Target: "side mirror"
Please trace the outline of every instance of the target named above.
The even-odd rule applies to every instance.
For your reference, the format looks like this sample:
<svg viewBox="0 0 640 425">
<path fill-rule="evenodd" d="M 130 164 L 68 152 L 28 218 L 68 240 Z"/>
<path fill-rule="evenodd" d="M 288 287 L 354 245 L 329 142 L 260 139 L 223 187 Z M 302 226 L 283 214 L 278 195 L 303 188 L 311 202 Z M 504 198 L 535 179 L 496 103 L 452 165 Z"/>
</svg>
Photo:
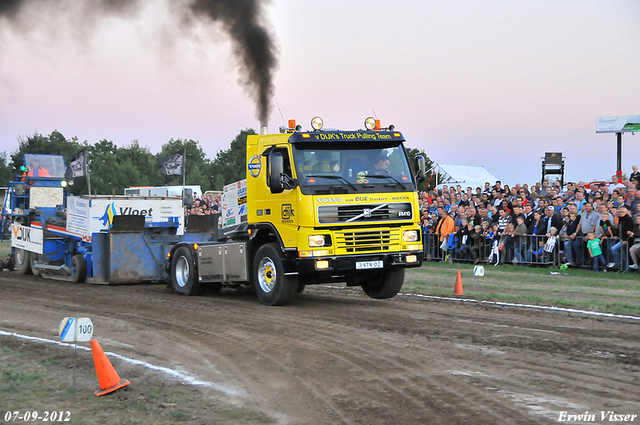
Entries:
<svg viewBox="0 0 640 425">
<path fill-rule="evenodd" d="M 283 158 L 282 154 L 278 152 L 273 152 L 269 154 L 268 159 L 269 164 L 268 167 L 267 180 L 268 178 L 268 184 L 272 193 L 282 193 L 284 189 L 282 179 L 282 175 L 284 171 Z"/>
<path fill-rule="evenodd" d="M 417 173 L 416 177 L 418 182 L 420 182 L 424 180 L 426 176 L 426 165 L 425 158 L 421 155 L 417 155 L 415 158 L 415 165 L 417 172 Z"/>
</svg>

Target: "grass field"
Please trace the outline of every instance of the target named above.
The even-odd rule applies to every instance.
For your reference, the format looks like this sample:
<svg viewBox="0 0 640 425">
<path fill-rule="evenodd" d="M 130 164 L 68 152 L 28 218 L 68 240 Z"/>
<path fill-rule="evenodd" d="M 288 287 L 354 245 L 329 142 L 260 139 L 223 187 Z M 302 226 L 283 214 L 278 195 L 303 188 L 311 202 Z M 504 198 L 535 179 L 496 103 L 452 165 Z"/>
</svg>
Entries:
<svg viewBox="0 0 640 425">
<path fill-rule="evenodd" d="M 0 336 L 0 423 L 41 423 L 45 422 L 79 424 L 136 424 L 147 425 L 184 423 L 193 424 L 221 423 L 226 424 L 264 424 L 273 423 L 272 419 L 259 412 L 219 401 L 218 397 L 204 389 L 169 380 L 156 373 L 150 373 L 143 368 L 129 368 L 120 363 L 113 363 L 120 375 L 136 383 L 100 398 L 94 395 L 93 390 L 100 390 L 91 353 L 83 351 L 73 353 L 73 349 L 48 344 L 32 343 L 10 337 Z M 42 418 L 48 412 L 48 420 L 34 420 L 30 417 L 34 411 Z M 74 388 L 74 368 L 76 376 Z M 17 413 L 12 419 L 12 411 Z M 28 411 L 29 419 L 25 420 Z"/>
<path fill-rule="evenodd" d="M 640 275 L 636 273 L 594 272 L 589 270 L 573 269 L 565 270 L 504 265 L 498 266 L 485 266 L 485 273 L 483 277 L 474 277 L 472 264 L 431 263 L 427 262 L 420 269 L 407 269 L 403 291 L 436 296 L 453 296 L 457 273 L 460 269 L 465 298 L 562 307 L 620 314 L 640 316 Z"/>
</svg>

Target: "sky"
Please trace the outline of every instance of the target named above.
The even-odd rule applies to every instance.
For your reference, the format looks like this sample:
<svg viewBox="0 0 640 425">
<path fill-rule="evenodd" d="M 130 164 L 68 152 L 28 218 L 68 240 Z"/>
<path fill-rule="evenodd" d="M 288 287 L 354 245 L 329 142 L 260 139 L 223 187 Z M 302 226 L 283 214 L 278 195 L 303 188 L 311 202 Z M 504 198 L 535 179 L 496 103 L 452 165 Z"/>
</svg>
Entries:
<svg viewBox="0 0 640 425">
<path fill-rule="evenodd" d="M 263 25 L 276 43 L 278 63 L 274 73 L 269 130 L 275 132 L 291 118 L 308 130 L 312 117 L 322 116 L 326 128 L 361 129 L 365 118 L 375 114 L 384 126 L 392 124 L 405 135 L 407 147 L 423 150 L 435 163 L 483 166 L 505 184 L 534 183 L 541 179 L 541 159 L 546 152 L 561 152 L 566 158 L 566 181 L 606 180 L 617 170 L 616 134 L 595 134 L 596 117 L 640 114 L 640 0 L 503 0 L 386 1 L 366 0 L 307 2 L 288 0 L 264 1 Z M 242 84 L 241 62 L 234 55 L 234 46 L 220 23 L 186 22 L 176 18 L 175 1 L 159 0 L 145 2 L 133 16 L 114 15 L 84 19 L 77 10 L 85 0 L 60 0 L 63 6 L 49 12 L 38 9 L 44 2 L 35 2 L 19 25 L 0 16 L 0 152 L 17 150 L 19 140 L 37 132 L 46 136 L 55 130 L 90 144 L 105 139 L 123 147 L 135 140 L 155 153 L 171 139 L 197 139 L 209 158 L 226 148 L 241 130 L 260 126 L 250 87 Z M 623 170 L 628 176 L 632 165 L 640 163 L 640 134 L 623 136 Z"/>
</svg>

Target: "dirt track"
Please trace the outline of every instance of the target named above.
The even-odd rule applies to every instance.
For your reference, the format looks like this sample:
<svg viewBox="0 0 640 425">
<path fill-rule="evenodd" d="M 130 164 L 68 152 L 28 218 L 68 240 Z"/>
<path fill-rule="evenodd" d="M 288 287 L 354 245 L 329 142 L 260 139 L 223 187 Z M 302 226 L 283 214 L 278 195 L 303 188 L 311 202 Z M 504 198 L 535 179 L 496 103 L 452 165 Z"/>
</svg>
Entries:
<svg viewBox="0 0 640 425">
<path fill-rule="evenodd" d="M 600 411 L 640 415 L 640 321 L 604 319 L 565 313 L 481 306 L 475 304 L 401 298 L 384 301 L 370 300 L 357 289 L 307 288 L 289 307 L 265 307 L 251 294 L 229 291 L 215 296 L 179 297 L 161 285 L 117 286 L 76 285 L 6 272 L 0 272 L 0 329 L 55 340 L 59 323 L 64 316 L 90 316 L 96 328 L 94 335 L 105 350 L 175 369 L 216 384 L 216 395 L 265 412 L 284 424 L 511 424 L 558 423 L 561 414 L 596 414 L 596 423 L 602 423 Z"/>
</svg>

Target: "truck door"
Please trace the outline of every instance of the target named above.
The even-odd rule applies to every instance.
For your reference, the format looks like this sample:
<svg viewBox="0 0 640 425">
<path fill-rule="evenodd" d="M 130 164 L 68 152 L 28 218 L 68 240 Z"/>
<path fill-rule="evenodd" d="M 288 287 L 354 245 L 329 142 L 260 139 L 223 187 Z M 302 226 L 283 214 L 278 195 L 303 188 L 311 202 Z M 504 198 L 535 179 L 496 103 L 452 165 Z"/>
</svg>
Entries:
<svg viewBox="0 0 640 425">
<path fill-rule="evenodd" d="M 297 216 L 297 190 L 285 188 L 282 193 L 270 195 L 272 208 L 271 221 L 279 232 L 285 247 L 295 247 L 297 242 L 298 219 Z M 284 172 L 292 181 L 295 178 L 291 164 L 290 153 L 286 147 L 274 148 L 274 152 L 281 153 L 283 158 Z M 266 181 L 267 186 L 269 181 Z"/>
</svg>

